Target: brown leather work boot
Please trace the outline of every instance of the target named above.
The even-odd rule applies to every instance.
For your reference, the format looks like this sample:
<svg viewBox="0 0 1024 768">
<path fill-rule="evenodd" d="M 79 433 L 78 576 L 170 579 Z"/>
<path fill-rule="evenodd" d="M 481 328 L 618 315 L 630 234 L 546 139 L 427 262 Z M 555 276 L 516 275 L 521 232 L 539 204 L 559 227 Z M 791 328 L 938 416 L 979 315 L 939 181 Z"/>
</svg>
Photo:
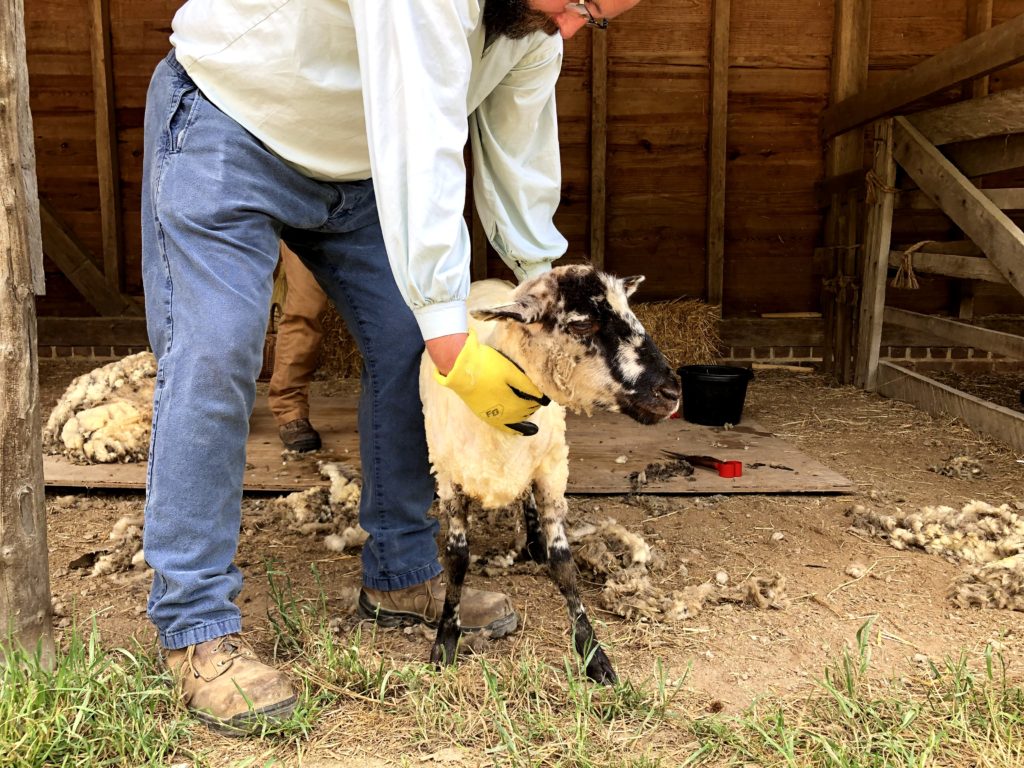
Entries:
<svg viewBox="0 0 1024 768">
<path fill-rule="evenodd" d="M 163 650 L 165 663 L 173 675 L 186 707 L 199 719 L 215 730 L 230 735 L 241 735 L 259 730 L 260 716 L 273 720 L 284 720 L 291 714 L 297 700 L 288 678 L 281 672 L 261 662 L 254 652 L 238 634 L 232 634 L 178 650 Z"/>
<path fill-rule="evenodd" d="M 291 421 L 280 427 L 279 432 L 280 439 L 287 450 L 299 452 L 308 452 L 320 450 L 322 446 L 321 436 L 307 418 L 300 418 Z"/>
<path fill-rule="evenodd" d="M 380 626 L 393 627 L 422 623 L 432 627 L 437 626 L 441 616 L 445 594 L 444 577 L 439 575 L 427 582 L 400 590 L 388 591 L 377 590 L 364 586 L 359 594 L 359 614 L 364 618 L 374 619 Z M 514 631 L 518 625 L 518 617 L 507 595 L 497 592 L 486 591 L 463 587 L 459 610 L 460 623 L 463 631 L 469 633 L 486 631 L 490 637 L 502 637 Z"/>
</svg>

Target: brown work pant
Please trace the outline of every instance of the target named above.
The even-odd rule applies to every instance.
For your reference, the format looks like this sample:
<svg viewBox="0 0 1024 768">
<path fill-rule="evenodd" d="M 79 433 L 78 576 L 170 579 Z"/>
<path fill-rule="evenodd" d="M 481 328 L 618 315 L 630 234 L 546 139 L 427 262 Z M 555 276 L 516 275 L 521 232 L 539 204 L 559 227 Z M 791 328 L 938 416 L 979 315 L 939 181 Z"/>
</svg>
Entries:
<svg viewBox="0 0 1024 768">
<path fill-rule="evenodd" d="M 281 249 L 282 262 L 287 284 L 287 291 L 281 318 L 278 324 L 274 364 L 268 395 L 269 406 L 278 424 L 283 425 L 298 418 L 309 418 L 309 385 L 317 366 L 323 331 L 320 317 L 328 305 L 328 299 L 313 276 L 296 255 L 282 244 Z"/>
</svg>

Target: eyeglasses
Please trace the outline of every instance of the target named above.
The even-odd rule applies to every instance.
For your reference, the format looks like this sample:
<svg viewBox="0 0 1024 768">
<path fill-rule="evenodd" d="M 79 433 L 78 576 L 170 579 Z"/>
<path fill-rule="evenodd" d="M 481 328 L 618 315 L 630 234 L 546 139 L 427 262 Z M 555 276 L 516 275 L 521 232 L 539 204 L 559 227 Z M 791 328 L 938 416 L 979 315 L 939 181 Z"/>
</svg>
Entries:
<svg viewBox="0 0 1024 768">
<path fill-rule="evenodd" d="M 569 12 L 574 12 L 586 18 L 586 25 L 601 29 L 606 29 L 609 23 L 608 19 L 602 18 L 598 19 L 593 16 L 587 7 L 585 2 L 566 3 L 565 10 Z"/>
</svg>

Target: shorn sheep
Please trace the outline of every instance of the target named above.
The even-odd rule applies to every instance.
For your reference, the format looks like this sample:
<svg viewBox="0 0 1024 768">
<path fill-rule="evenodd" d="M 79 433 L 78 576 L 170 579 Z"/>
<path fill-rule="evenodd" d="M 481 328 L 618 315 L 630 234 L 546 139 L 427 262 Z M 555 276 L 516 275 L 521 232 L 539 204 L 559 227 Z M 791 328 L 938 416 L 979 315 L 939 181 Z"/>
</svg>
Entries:
<svg viewBox="0 0 1024 768">
<path fill-rule="evenodd" d="M 531 437 L 511 436 L 483 424 L 456 395 L 434 381 L 432 363 L 425 355 L 420 380 L 430 458 L 437 477 L 440 510 L 449 522 L 444 556 L 447 580 L 446 597 L 431 654 L 433 663 L 453 663 L 460 634 L 459 604 L 470 555 L 467 534 L 467 518 L 481 518 L 484 511 L 522 505 L 528 537 L 523 555 L 548 564 L 550 574 L 566 601 L 576 650 L 585 661 L 587 675 L 598 683 L 614 683 L 618 677 L 598 641 L 579 596 L 575 569 L 564 527 L 567 510 L 568 449 L 565 434 L 565 408 L 590 414 L 595 408 L 624 413 L 642 424 L 652 424 L 671 416 L 680 406 L 680 383 L 676 376 L 627 303 L 644 277 L 617 278 L 583 265 L 560 266 L 517 287 L 494 279 L 474 284 L 469 301 L 471 322 L 481 343 L 487 343 L 517 363 L 552 403 L 539 409 L 531 419 L 539 431 Z"/>
</svg>

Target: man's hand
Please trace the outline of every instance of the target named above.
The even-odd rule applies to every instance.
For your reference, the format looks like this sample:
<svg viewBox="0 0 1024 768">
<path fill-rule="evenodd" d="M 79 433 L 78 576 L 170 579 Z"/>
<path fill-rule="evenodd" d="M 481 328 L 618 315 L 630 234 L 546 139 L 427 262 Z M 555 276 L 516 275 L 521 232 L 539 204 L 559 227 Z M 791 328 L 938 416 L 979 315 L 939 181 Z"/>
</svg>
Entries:
<svg viewBox="0 0 1024 768">
<path fill-rule="evenodd" d="M 479 343 L 474 332 L 470 332 L 446 375 L 440 372 L 451 352 L 455 337 L 449 336 L 427 342 L 430 355 L 439 370 L 435 372 L 435 379 L 442 385 L 458 394 L 476 415 L 490 425 L 509 434 L 534 435 L 537 431 L 537 426 L 525 420 L 549 401 L 515 363 L 493 348 Z"/>
</svg>

